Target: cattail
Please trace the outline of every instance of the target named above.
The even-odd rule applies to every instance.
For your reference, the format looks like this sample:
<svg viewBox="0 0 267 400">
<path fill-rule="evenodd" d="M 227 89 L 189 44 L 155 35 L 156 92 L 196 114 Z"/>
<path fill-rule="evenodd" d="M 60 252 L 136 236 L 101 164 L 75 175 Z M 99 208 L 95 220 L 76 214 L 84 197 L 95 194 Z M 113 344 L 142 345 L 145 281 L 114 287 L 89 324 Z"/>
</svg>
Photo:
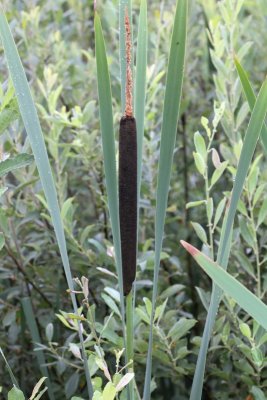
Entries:
<svg viewBox="0 0 267 400">
<path fill-rule="evenodd" d="M 125 16 L 126 44 L 126 57 L 127 61 L 126 82 L 126 103 L 125 114 L 120 121 L 119 146 L 119 211 L 120 221 L 121 243 L 123 285 L 124 295 L 126 295 L 131 291 L 132 285 L 135 279 L 136 271 L 137 215 L 137 145 L 136 122 L 132 110 L 132 85 L 131 62 L 131 44 L 130 25 L 127 11 L 126 9 Z"/>
<path fill-rule="evenodd" d="M 121 118 L 120 124 L 119 147 L 119 200 L 121 241 L 122 263 L 123 279 L 124 295 L 128 294 L 132 288 L 132 284 L 135 279 L 136 271 L 136 260 L 137 222 L 137 150 L 136 127 L 136 122 L 134 117 L 125 116 Z"/>
</svg>

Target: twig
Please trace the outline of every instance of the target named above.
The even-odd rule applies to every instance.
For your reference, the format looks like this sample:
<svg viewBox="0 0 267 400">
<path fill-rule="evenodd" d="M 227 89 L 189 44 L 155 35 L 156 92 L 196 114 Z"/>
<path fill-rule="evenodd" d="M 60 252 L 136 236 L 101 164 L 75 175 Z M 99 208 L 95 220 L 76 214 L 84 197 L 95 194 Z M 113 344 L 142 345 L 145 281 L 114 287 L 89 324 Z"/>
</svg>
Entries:
<svg viewBox="0 0 267 400">
<path fill-rule="evenodd" d="M 11 249 L 8 244 L 7 239 L 6 242 L 6 250 L 8 254 L 14 262 L 15 263 L 17 268 L 22 274 L 25 278 L 28 283 L 33 287 L 46 302 L 49 306 L 53 308 L 53 304 L 51 302 L 46 296 L 38 287 L 30 278 L 26 272 L 24 268 L 17 259 L 13 253 Z"/>
</svg>

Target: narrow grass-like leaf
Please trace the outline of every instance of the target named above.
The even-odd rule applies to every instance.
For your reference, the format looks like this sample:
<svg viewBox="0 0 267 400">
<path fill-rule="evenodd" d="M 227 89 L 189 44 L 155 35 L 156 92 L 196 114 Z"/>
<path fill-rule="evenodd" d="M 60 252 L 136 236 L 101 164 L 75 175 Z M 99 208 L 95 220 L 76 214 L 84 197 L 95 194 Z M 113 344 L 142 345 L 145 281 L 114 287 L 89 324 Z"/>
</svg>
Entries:
<svg viewBox="0 0 267 400">
<path fill-rule="evenodd" d="M 218 309 L 222 293 L 221 289 L 213 283 L 212 287 L 212 291 L 211 298 L 204 330 L 197 362 L 190 396 L 190 400 L 201 399 L 202 395 L 202 391 L 205 369 L 206 358 L 210 339 L 212 332 Z M 232 229 L 229 235 L 228 247 L 227 247 L 224 255 L 221 259 L 221 265 L 226 267 L 228 263 L 230 252 L 230 248 L 232 236 Z M 225 214 L 223 220 L 221 235 L 221 237 L 225 237 L 225 231 L 227 218 L 229 209 L 227 205 Z"/>
<path fill-rule="evenodd" d="M 125 335 L 125 312 L 123 292 L 122 266 L 121 261 L 120 229 L 119 220 L 118 197 L 118 187 L 116 167 L 115 148 L 115 143 L 113 123 L 112 97 L 105 45 L 100 19 L 97 13 L 95 15 L 95 31 L 96 53 L 98 91 L 100 111 L 100 118 L 102 143 L 104 158 L 104 166 L 107 192 L 109 212 L 110 216 L 115 250 L 117 273 L 118 275 L 120 295 L 120 302 L 123 326 L 124 333 Z"/>
<path fill-rule="evenodd" d="M 267 109 L 267 83 L 266 79 L 262 86 L 254 107 L 245 136 L 236 175 L 229 207 L 224 220 L 224 227 L 221 234 L 217 259 L 217 263 L 225 269 L 227 268 L 231 244 L 231 234 L 238 202 L 243 188 L 244 183 L 253 155 L 264 121 Z M 217 312 L 221 297 L 221 289 L 215 284 L 213 287 L 211 299 L 200 348 L 191 393 L 190 400 L 201 400 L 206 360 L 209 343 L 216 317 Z"/>
<path fill-rule="evenodd" d="M 119 0 L 119 30 L 120 34 L 119 35 L 120 57 L 120 66 L 121 88 L 121 108 L 122 114 L 124 114 L 126 101 L 126 42 L 125 38 L 126 34 L 125 29 L 125 13 L 127 9 L 130 23 L 130 27 L 132 27 L 132 0 Z M 131 36 L 132 34 L 132 28 L 131 30 Z"/>
<path fill-rule="evenodd" d="M 173 155 L 175 143 L 181 96 L 184 70 L 185 50 L 187 24 L 188 0 L 178 0 L 177 3 L 171 42 L 164 103 L 162 129 L 161 134 L 160 157 L 158 173 L 158 177 L 156 201 L 155 240 L 155 255 L 152 306 L 149 340 L 145 381 L 143 400 L 150 400 L 150 394 L 151 372 L 152 360 L 153 330 L 153 325 L 155 310 L 157 294 L 158 279 L 160 263 L 160 257 L 163 239 L 165 218 L 167 205 Z"/>
<path fill-rule="evenodd" d="M 147 57 L 147 4 L 146 0 L 141 0 L 140 8 L 139 23 L 137 43 L 136 62 L 135 92 L 135 105 L 134 109 L 137 128 L 137 149 L 138 147 L 137 156 L 138 194 L 138 198 L 140 194 L 141 177 L 142 165 L 142 150 L 143 146 L 144 126 L 145 107 L 146 93 L 146 79 Z"/>
<path fill-rule="evenodd" d="M 16 169 L 27 166 L 33 162 L 34 158 L 31 154 L 22 153 L 12 158 L 7 159 L 1 162 L 0 163 L 0 177 Z"/>
<path fill-rule="evenodd" d="M 229 233 L 233 225 L 233 224 L 238 202 L 242 191 L 245 180 L 257 143 L 263 125 L 267 110 L 267 80 L 265 80 L 262 86 L 255 104 L 245 136 L 235 179 L 232 192 L 225 230 L 225 236 L 221 238 L 220 250 L 218 256 L 218 260 L 224 254 L 229 238 Z"/>
<path fill-rule="evenodd" d="M 31 301 L 30 298 L 26 297 L 21 300 L 24 314 L 26 318 L 27 323 L 32 339 L 33 343 L 41 343 L 41 340 L 38 328 L 32 307 Z M 42 350 L 38 350 L 37 352 L 36 350 L 36 356 L 40 370 L 42 375 L 47 378 L 46 382 L 48 390 L 49 398 L 53 400 L 54 398 L 51 381 L 49 376 L 49 372 L 47 367 L 45 358 L 44 353 Z"/>
<path fill-rule="evenodd" d="M 34 400 L 39 400 L 42 396 L 47 390 L 47 388 L 44 388 L 44 389 L 40 391 L 36 397 L 34 397 Z"/>
<path fill-rule="evenodd" d="M 29 400 L 34 400 L 34 399 L 36 400 L 36 396 L 38 393 L 43 383 L 47 378 L 46 377 L 42 377 L 37 383 L 34 388 L 32 392 L 31 397 L 30 396 Z"/>
<path fill-rule="evenodd" d="M 40 123 L 30 90 L 26 75 L 24 70 L 14 41 L 8 24 L 5 16 L 0 9 L 0 33 L 11 78 L 13 82 L 21 116 L 30 142 L 42 185 L 47 201 L 53 224 L 61 256 L 68 285 L 71 291 L 71 297 L 74 310 L 78 315 L 77 301 L 72 289 L 74 289 L 67 251 L 65 238 L 55 186 L 49 161 L 41 128 Z M 89 398 L 93 397 L 93 391 L 83 340 L 82 332 L 80 322 L 79 324 L 79 336 L 81 344 L 83 358 Z"/>
<path fill-rule="evenodd" d="M 267 331 L 267 306 L 256 296 L 243 285 L 239 281 L 233 277 L 215 262 L 209 258 L 187 242 L 181 241 L 182 244 L 189 253 L 193 256 L 196 261 L 201 267 L 209 276 L 221 289 L 235 300 L 239 305 L 242 308 L 253 318 Z"/>
<path fill-rule="evenodd" d="M 256 97 L 252 87 L 248 78 L 248 76 L 246 72 L 240 63 L 237 57 L 235 55 L 234 60 L 235 64 L 242 86 L 245 95 L 251 111 L 252 112 L 254 106 L 256 101 Z M 265 122 L 264 124 L 261 131 L 261 139 L 266 156 L 267 154 L 267 128 Z"/>
<path fill-rule="evenodd" d="M 17 381 L 13 373 L 5 356 L 3 352 L 1 346 L 0 348 L 0 354 L 2 357 L 6 365 L 6 367 L 10 376 L 10 378 L 14 386 L 16 386 L 19 390 L 19 386 Z"/>
</svg>

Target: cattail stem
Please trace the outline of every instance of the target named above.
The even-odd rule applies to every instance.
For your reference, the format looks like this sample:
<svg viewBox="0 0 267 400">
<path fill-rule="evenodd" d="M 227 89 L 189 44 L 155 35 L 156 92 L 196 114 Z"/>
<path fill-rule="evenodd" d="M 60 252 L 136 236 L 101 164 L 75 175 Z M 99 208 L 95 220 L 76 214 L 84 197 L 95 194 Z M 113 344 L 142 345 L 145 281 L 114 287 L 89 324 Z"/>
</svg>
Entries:
<svg viewBox="0 0 267 400">
<path fill-rule="evenodd" d="M 136 272 L 137 232 L 137 149 L 136 126 L 136 122 L 134 117 L 125 116 L 121 118 L 120 124 L 119 147 L 119 209 L 120 221 L 121 243 L 122 266 L 124 295 L 126 295 L 131 291 L 132 285 L 135 279 Z"/>
<path fill-rule="evenodd" d="M 134 350 L 133 346 L 134 346 L 133 334 L 134 330 L 133 323 L 134 301 L 133 297 L 133 291 L 132 289 L 126 297 L 126 326 L 127 340 L 126 345 L 127 343 L 126 350 L 127 362 L 129 363 L 131 359 L 132 361 L 132 365 L 128 368 L 128 372 L 134 372 Z M 130 399 L 134 399 L 134 381 L 132 380 L 129 384 L 128 391 L 129 389 Z"/>
</svg>

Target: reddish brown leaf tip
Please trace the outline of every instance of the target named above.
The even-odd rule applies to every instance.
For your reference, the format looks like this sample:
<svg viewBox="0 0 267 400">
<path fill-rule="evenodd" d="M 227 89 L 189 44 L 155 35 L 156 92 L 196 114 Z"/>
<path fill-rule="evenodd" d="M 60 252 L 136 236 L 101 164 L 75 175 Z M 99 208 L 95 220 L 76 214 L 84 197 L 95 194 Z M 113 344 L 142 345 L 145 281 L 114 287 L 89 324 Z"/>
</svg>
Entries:
<svg viewBox="0 0 267 400">
<path fill-rule="evenodd" d="M 195 247 L 188 243 L 182 240 L 180 242 L 185 249 L 194 257 L 198 255 L 199 254 L 199 250 L 195 248 Z"/>
</svg>

